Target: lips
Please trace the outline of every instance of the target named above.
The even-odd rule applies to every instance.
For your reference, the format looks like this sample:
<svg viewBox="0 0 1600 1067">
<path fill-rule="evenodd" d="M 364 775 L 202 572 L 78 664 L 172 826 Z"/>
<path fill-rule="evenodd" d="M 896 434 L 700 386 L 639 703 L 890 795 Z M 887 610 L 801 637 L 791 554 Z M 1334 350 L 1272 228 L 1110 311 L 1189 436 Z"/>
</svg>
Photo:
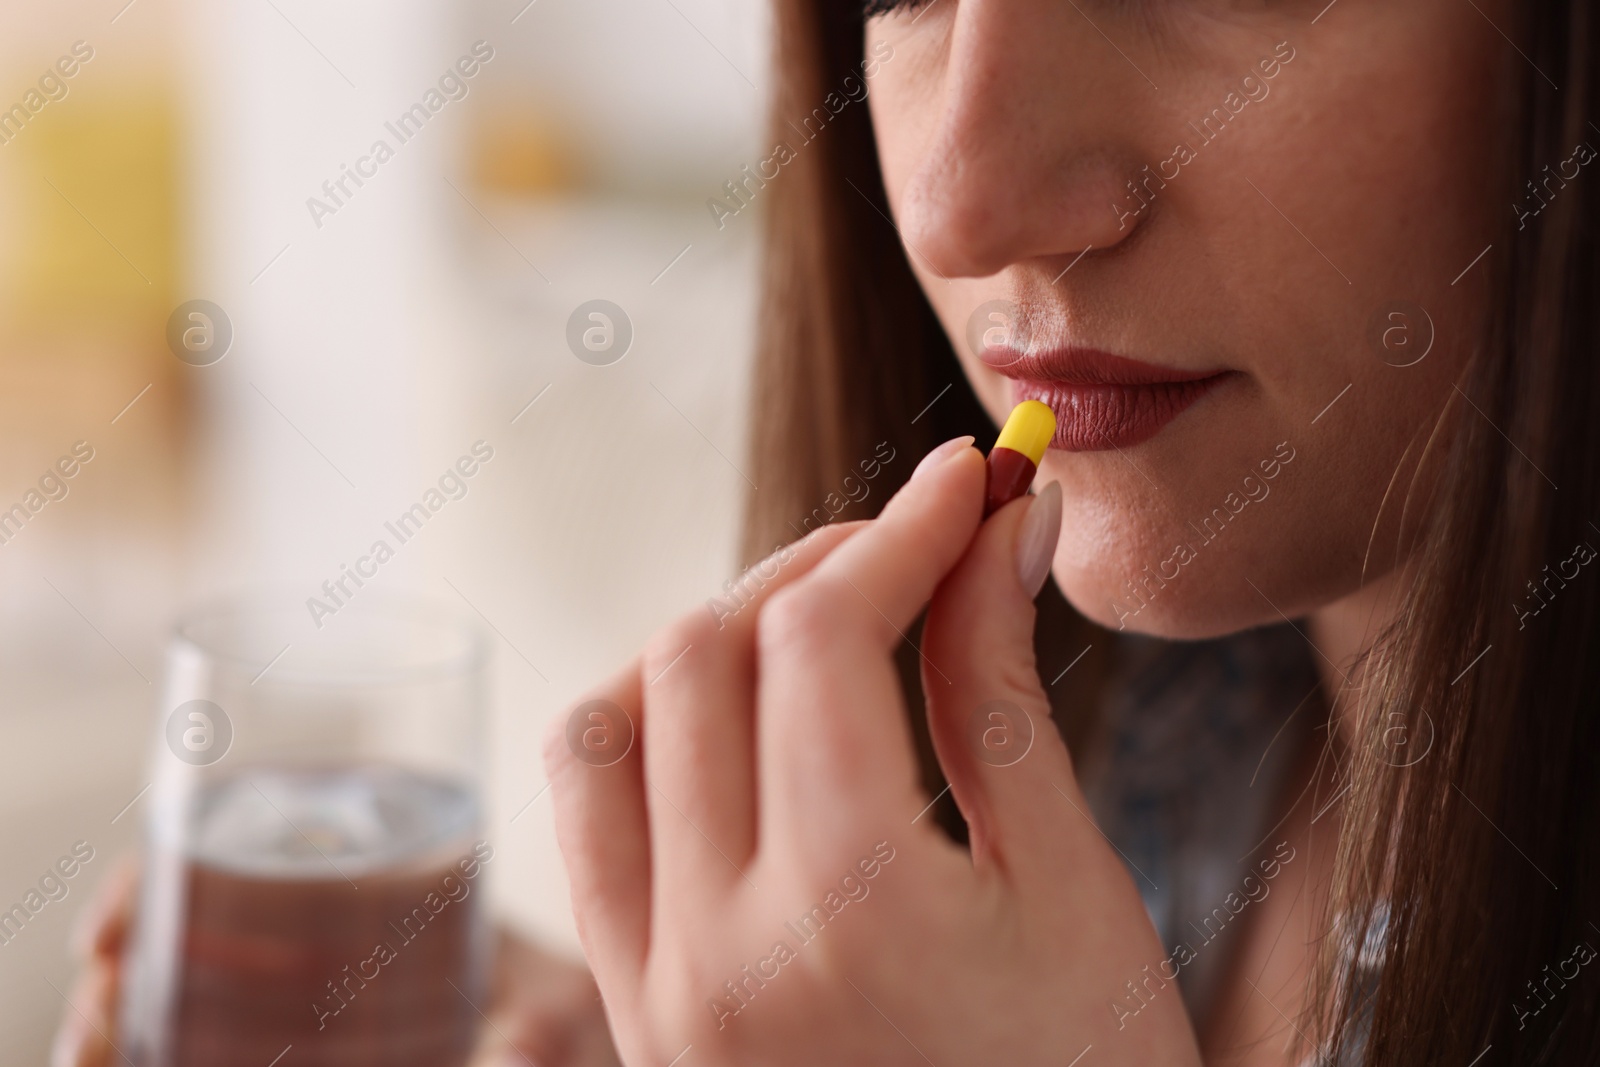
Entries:
<svg viewBox="0 0 1600 1067">
<path fill-rule="evenodd" d="M 1050 448 L 1079 452 L 1127 448 L 1150 439 L 1233 372 L 1212 370 L 1191 372 L 1136 361 L 1092 349 L 1065 348 L 1026 353 L 1007 348 L 987 348 L 980 354 L 984 362 L 1015 382 L 1013 402 L 1034 398 L 1050 406 L 1057 416 L 1057 428 Z"/>
</svg>

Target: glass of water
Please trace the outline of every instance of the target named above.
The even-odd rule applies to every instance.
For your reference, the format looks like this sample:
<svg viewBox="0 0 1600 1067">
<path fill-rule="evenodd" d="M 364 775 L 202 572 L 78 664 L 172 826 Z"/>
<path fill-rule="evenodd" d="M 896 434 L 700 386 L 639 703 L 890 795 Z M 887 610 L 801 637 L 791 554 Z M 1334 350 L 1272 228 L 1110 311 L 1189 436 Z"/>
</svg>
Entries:
<svg viewBox="0 0 1600 1067">
<path fill-rule="evenodd" d="M 471 1054 L 485 992 L 488 946 L 483 887 L 493 848 L 479 838 L 485 648 L 475 629 L 457 618 L 367 591 L 315 619 L 302 602 L 265 599 L 202 611 L 181 624 L 173 640 L 151 759 L 144 865 L 120 1019 L 124 1051 L 137 1067 L 267 1067 L 285 1056 L 284 1067 L 459 1067 Z"/>
</svg>

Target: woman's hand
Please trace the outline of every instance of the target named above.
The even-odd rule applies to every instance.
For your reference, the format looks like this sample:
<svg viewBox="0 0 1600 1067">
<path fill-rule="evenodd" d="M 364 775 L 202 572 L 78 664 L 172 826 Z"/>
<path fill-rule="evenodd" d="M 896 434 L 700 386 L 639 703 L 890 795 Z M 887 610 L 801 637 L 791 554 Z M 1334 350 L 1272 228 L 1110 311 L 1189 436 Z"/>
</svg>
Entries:
<svg viewBox="0 0 1600 1067">
<path fill-rule="evenodd" d="M 106 1067 L 122 1059 L 115 1049 L 114 1026 L 121 973 L 120 965 L 130 928 L 138 874 L 138 865 L 126 858 L 118 864 L 77 921 L 71 947 L 82 968 L 69 997 L 69 1004 L 56 1034 L 50 1060 L 52 1067 Z"/>
<path fill-rule="evenodd" d="M 472 1060 L 472 1067 L 616 1067 L 617 1061 L 594 984 L 587 971 L 548 954 L 515 935 L 504 931 L 499 934 L 487 1024 Z M 109 1067 L 126 1062 L 116 1047 L 115 1025 L 122 961 L 131 922 L 137 879 L 137 864 L 122 862 L 81 919 L 73 943 L 83 968 L 55 1039 L 51 1059 L 52 1067 Z"/>
<path fill-rule="evenodd" d="M 616 1067 L 619 1063 L 594 981 L 587 970 L 557 957 L 504 929 L 499 936 L 488 1016 L 491 1024 L 482 1031 L 480 1043 L 470 1067 Z"/>
<path fill-rule="evenodd" d="M 765 587 L 737 612 L 697 610 L 653 639 L 640 661 L 594 695 L 637 725 L 638 741 L 615 763 L 582 750 L 583 717 L 607 726 L 606 704 L 579 705 L 577 725 L 552 734 L 546 752 L 579 927 L 625 1062 L 634 1067 L 734 1065 L 1040 1065 L 1097 1064 L 1182 1065 L 1201 1062 L 1177 988 L 1159 972 L 1165 955 L 1122 863 L 1090 819 L 1033 664 L 1033 602 L 1059 523 L 1059 497 L 1045 493 L 1041 514 L 1022 531 L 1031 502 L 1013 502 L 980 527 L 984 459 L 964 442 L 934 453 L 874 522 L 825 528 L 755 570 L 745 588 Z M 920 790 L 903 698 L 890 654 L 926 604 L 922 673 L 937 754 L 972 830 L 970 856 L 922 817 L 931 799 Z M 1134 1017 L 1113 1010 L 1132 982 L 1147 1003 Z M 1018 534 L 1032 549 L 1019 575 Z"/>
</svg>

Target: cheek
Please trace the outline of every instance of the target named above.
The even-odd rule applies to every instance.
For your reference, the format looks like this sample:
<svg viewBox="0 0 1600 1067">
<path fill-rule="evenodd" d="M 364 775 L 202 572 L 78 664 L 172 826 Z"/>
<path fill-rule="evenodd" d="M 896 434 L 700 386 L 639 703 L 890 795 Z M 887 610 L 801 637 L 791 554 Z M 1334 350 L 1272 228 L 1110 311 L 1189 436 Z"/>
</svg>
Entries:
<svg viewBox="0 0 1600 1067">
<path fill-rule="evenodd" d="M 941 84 L 944 74 L 944 58 L 938 51 L 913 42 L 904 30 L 879 20 L 868 27 L 865 49 L 868 55 L 880 44 L 893 48 L 893 57 L 882 63 L 868 85 L 867 102 L 872 119 L 880 166 L 892 211 L 898 214 L 900 194 L 936 134 L 941 112 Z"/>
<path fill-rule="evenodd" d="M 1059 456 L 1049 470 L 1070 490 L 1056 578 L 1076 607 L 1104 625 L 1179 637 L 1210 636 L 1299 615 L 1339 599 L 1401 562 L 1401 508 L 1424 506 L 1429 478 L 1415 464 L 1448 403 L 1463 404 L 1452 385 L 1480 335 L 1489 298 L 1485 265 L 1462 273 L 1489 242 L 1508 206 L 1499 195 L 1492 130 L 1497 88 L 1507 81 L 1495 44 L 1472 25 L 1441 37 L 1431 4 L 1423 4 L 1380 38 L 1398 54 L 1355 63 L 1337 44 L 1320 54 L 1308 45 L 1278 79 L 1272 96 L 1209 173 L 1197 170 L 1181 193 L 1196 210 L 1185 243 L 1193 268 L 1172 289 L 1203 323 L 1225 329 L 1251 380 L 1213 420 L 1197 407 L 1188 426 L 1125 457 Z M 1202 523 L 1283 440 L 1297 449 L 1263 501 L 1248 503 L 1214 535 Z M 1179 568 L 1168 563 L 1177 544 L 1189 544 L 1195 558 Z"/>
</svg>

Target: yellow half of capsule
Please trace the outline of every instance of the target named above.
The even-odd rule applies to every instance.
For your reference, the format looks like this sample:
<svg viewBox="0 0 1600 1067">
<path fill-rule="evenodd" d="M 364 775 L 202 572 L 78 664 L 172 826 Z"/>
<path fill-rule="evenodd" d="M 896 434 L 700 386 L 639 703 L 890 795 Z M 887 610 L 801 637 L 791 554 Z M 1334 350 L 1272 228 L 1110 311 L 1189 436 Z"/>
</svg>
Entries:
<svg viewBox="0 0 1600 1067">
<path fill-rule="evenodd" d="M 1052 409 L 1048 405 L 1036 400 L 1025 400 L 1017 405 L 1010 414 L 999 434 L 995 447 L 1003 447 L 1025 455 L 1036 466 L 1040 463 L 1054 435 L 1057 421 Z"/>
</svg>

